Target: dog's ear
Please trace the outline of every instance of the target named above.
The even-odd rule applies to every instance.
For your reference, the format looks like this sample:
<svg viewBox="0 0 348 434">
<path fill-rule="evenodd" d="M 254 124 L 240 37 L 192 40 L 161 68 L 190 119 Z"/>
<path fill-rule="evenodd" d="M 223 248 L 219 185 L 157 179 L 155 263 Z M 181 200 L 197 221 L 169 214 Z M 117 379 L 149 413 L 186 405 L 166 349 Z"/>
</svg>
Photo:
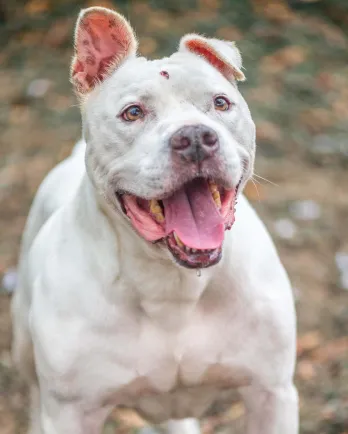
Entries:
<svg viewBox="0 0 348 434">
<path fill-rule="evenodd" d="M 225 41 L 216 39 L 209 39 L 196 34 L 188 34 L 183 37 L 180 42 L 179 49 L 180 52 L 190 52 L 202 57 L 217 69 L 230 81 L 238 80 L 239 81 L 244 81 L 245 79 L 244 73 L 241 71 L 242 63 L 241 55 L 234 42 Z"/>
<path fill-rule="evenodd" d="M 137 47 L 137 41 L 134 33 L 130 25 L 124 17 L 114 11 L 100 7 L 93 7 L 82 10 L 78 18 L 75 31 L 75 55 L 72 62 L 71 69 L 71 80 L 78 94 L 85 94 L 94 88 L 97 83 L 101 82 L 126 60 L 129 56 L 135 56 Z"/>
</svg>

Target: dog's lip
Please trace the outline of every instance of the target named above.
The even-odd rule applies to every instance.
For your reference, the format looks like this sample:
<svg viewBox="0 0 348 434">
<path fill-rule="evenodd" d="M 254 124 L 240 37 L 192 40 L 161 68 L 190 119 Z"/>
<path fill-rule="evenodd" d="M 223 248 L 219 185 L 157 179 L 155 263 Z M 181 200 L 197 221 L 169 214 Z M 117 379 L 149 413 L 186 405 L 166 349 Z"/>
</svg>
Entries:
<svg viewBox="0 0 348 434">
<path fill-rule="evenodd" d="M 206 268 L 216 264 L 220 261 L 222 254 L 222 244 L 213 249 L 207 250 L 191 249 L 181 242 L 177 244 L 173 232 L 165 234 L 166 229 L 164 217 L 162 222 L 158 221 L 147 207 L 142 208 L 141 202 L 161 201 L 175 193 L 178 190 L 174 189 L 169 192 L 165 195 L 161 195 L 159 199 L 149 199 L 129 193 L 125 191 L 115 191 L 122 210 L 131 222 L 132 227 L 138 231 L 137 226 L 134 226 L 134 205 L 130 208 L 130 201 L 138 203 L 140 213 L 144 212 L 148 212 L 150 221 L 144 227 L 145 233 L 140 232 L 141 236 L 153 244 L 159 244 L 166 247 L 171 253 L 175 261 L 182 266 L 193 269 Z M 223 196 L 226 200 L 220 204 L 220 211 L 225 217 L 225 230 L 231 229 L 234 221 L 234 208 L 237 201 L 237 195 L 243 180 L 243 175 L 235 187 L 226 191 L 222 185 L 217 185 L 220 190 L 224 190 Z M 149 231 L 154 224 L 157 229 L 148 238 Z M 182 183 L 178 188 L 183 188 L 186 183 Z M 233 199 L 226 199 L 229 195 Z M 163 212 L 163 203 L 161 205 Z"/>
</svg>

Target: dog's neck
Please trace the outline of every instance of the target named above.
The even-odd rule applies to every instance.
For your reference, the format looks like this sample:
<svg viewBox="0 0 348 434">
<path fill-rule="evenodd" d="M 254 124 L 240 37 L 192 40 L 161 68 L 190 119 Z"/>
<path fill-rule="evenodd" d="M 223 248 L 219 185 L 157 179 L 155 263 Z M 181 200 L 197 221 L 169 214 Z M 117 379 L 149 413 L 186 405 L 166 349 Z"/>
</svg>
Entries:
<svg viewBox="0 0 348 434">
<path fill-rule="evenodd" d="M 197 271 L 184 268 L 175 263 L 164 246 L 151 244 L 141 238 L 130 226 L 124 217 L 108 203 L 105 198 L 99 195 L 87 175 L 83 179 L 78 193 L 77 202 L 77 217 L 80 221 L 80 225 L 88 232 L 96 231 L 92 239 L 99 243 L 96 249 L 102 248 L 106 251 L 98 253 L 104 257 L 108 258 L 109 267 L 114 271 L 112 276 L 108 270 L 107 280 L 117 282 L 117 288 L 111 288 L 111 292 L 117 292 L 123 285 L 127 291 L 122 291 L 126 297 L 138 304 L 151 318 L 175 328 L 178 323 L 185 321 L 197 304 L 206 290 L 216 267 Z M 119 294 L 114 294 L 120 301 Z M 118 276 L 122 276 L 121 283 Z"/>
</svg>

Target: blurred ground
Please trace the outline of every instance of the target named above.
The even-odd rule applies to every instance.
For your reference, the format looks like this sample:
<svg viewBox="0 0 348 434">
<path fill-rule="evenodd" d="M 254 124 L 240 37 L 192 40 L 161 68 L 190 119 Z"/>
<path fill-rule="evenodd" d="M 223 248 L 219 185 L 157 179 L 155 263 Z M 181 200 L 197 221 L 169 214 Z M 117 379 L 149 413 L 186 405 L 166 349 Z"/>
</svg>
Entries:
<svg viewBox="0 0 348 434">
<path fill-rule="evenodd" d="M 118 1 L 117 6 L 132 22 L 140 38 L 140 52 L 149 57 L 172 53 L 183 33 L 194 31 L 236 41 L 243 54 L 248 81 L 240 87 L 249 104 L 258 128 L 258 152 L 256 173 L 270 182 L 255 176 L 256 187 L 249 184 L 246 192 L 270 229 L 291 278 L 296 296 L 299 325 L 297 384 L 301 395 L 301 434 L 348 434 L 348 143 L 348 3 L 344 0 L 273 0 L 167 0 L 145 1 Z M 112 1 L 90 2 L 41 0 L 0 2 L 0 229 L 0 276 L 7 272 L 4 286 L 10 286 L 11 270 L 16 264 L 20 238 L 31 201 L 38 185 L 48 170 L 67 155 L 80 133 L 79 112 L 68 80 L 73 24 L 80 7 L 95 4 L 112 6 Z M 26 420 L 27 401 L 25 391 L 12 367 L 9 352 L 10 338 L 9 297 L 4 291 L 0 296 L 0 434 L 23 433 Z M 220 432 L 231 433 L 243 413 L 243 409 L 238 402 L 221 417 L 210 416 L 204 423 L 204 433 Z M 127 412 L 115 416 L 106 428 L 106 433 L 128 433 L 143 422 Z"/>
</svg>

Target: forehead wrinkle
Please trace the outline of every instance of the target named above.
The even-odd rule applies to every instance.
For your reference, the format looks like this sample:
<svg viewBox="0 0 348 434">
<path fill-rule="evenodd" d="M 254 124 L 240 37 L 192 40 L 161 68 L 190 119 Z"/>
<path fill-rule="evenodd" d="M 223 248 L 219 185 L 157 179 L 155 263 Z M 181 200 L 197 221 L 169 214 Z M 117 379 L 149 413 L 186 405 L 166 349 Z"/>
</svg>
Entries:
<svg viewBox="0 0 348 434">
<path fill-rule="evenodd" d="M 151 96 L 151 92 L 150 89 L 144 89 L 145 82 L 140 82 L 138 83 L 134 83 L 130 86 L 128 86 L 121 91 L 118 95 L 119 99 L 125 98 L 128 95 L 134 95 L 140 98 L 140 97 L 144 99 L 145 99 Z"/>
</svg>

